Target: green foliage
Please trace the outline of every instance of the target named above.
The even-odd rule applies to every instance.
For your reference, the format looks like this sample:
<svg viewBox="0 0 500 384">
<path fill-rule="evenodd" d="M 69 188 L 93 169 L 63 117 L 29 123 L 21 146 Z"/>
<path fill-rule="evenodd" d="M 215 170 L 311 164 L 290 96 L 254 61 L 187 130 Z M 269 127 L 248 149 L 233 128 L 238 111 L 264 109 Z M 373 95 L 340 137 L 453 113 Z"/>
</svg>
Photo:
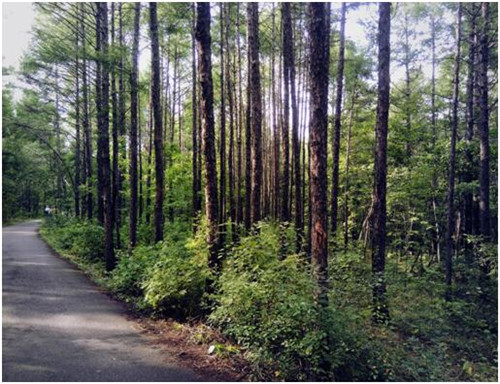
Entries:
<svg viewBox="0 0 500 384">
<path fill-rule="evenodd" d="M 100 226 L 93 222 L 84 221 L 76 219 L 69 219 L 59 215 L 47 218 L 43 227 L 45 231 L 49 233 L 52 240 L 52 244 L 54 248 L 78 257 L 89 260 L 101 258 L 104 252 L 104 229 Z"/>
<path fill-rule="evenodd" d="M 357 337 L 351 331 L 353 318 L 343 316 L 340 312 L 330 309 L 321 314 L 313 299 L 316 286 L 311 276 L 309 265 L 305 260 L 303 255 L 290 254 L 282 260 L 277 257 L 282 251 L 282 240 L 287 237 L 288 233 L 281 237 L 278 225 L 265 223 L 260 225 L 259 234 L 244 237 L 227 257 L 219 281 L 219 291 L 216 297 L 216 307 L 210 317 L 212 323 L 222 328 L 224 332 L 248 350 L 248 357 L 257 368 L 257 379 L 309 380 L 314 378 L 331 379 L 351 379 L 364 377 L 362 373 L 368 366 L 369 353 L 361 348 L 363 344 L 361 331 Z M 293 233 L 291 227 L 288 232 Z"/>
<path fill-rule="evenodd" d="M 204 238 L 204 231 L 200 230 L 196 236 L 190 237 L 188 227 L 176 222 L 168 226 L 169 230 L 164 241 L 153 246 L 140 245 L 135 248 L 131 254 L 123 252 L 118 253 L 118 263 L 111 276 L 110 286 L 113 291 L 129 301 L 134 300 L 143 308 L 149 308 L 158 313 L 180 317 L 193 316 L 200 313 L 205 305 L 205 289 L 207 280 L 211 278 L 211 272 L 208 267 L 208 251 Z"/>
<path fill-rule="evenodd" d="M 199 235 L 185 244 L 181 242 L 169 244 L 164 242 L 158 254 L 156 262 L 147 270 L 143 285 L 145 301 L 157 311 L 177 316 L 194 316 L 202 310 L 205 298 L 204 294 L 207 281 L 211 276 L 211 272 L 208 266 L 208 249 L 203 237 Z"/>
<path fill-rule="evenodd" d="M 153 246 L 148 246 L 140 245 L 133 249 L 132 255 L 122 251 L 117 253 L 117 263 L 116 267 L 113 271 L 110 283 L 111 290 L 123 297 L 137 298 L 143 295 L 143 289 L 142 285 L 148 267 L 154 264 L 158 256 L 158 248 Z"/>
</svg>

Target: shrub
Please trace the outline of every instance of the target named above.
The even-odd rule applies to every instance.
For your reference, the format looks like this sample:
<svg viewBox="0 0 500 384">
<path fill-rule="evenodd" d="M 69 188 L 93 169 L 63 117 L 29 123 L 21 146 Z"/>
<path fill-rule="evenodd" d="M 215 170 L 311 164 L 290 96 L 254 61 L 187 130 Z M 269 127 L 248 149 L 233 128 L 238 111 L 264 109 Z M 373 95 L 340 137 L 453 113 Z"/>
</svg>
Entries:
<svg viewBox="0 0 500 384">
<path fill-rule="evenodd" d="M 110 286 L 113 291 L 124 296 L 139 297 L 143 295 L 143 285 L 147 270 L 152 264 L 153 266 L 158 258 L 159 247 L 139 245 L 133 251 L 131 255 L 125 252 L 117 252 L 117 264 L 111 276 Z"/>
<path fill-rule="evenodd" d="M 146 303 L 156 310 L 165 314 L 182 317 L 195 315 L 201 312 L 205 304 L 205 291 L 207 280 L 213 277 L 208 266 L 208 250 L 205 240 L 206 225 L 202 228 L 194 238 L 188 239 L 187 243 L 181 241 L 170 243 L 163 243 L 160 247 L 156 262 L 147 268 L 142 286 Z"/>
<path fill-rule="evenodd" d="M 256 372 L 260 372 L 258 379 L 279 379 L 292 380 L 329 379 L 336 377 L 356 377 L 353 372 L 358 365 L 363 364 L 358 348 L 352 345 L 362 346 L 361 338 L 355 339 L 349 332 L 349 317 L 342 321 L 340 314 L 330 309 L 320 316 L 313 298 L 316 287 L 310 273 L 310 268 L 303 255 L 289 255 L 281 261 L 278 256 L 283 249 L 282 244 L 283 238 L 288 238 L 289 233 L 293 233 L 293 228 L 285 230 L 285 236 L 280 236 L 279 226 L 266 223 L 261 225 L 259 234 L 242 238 L 239 245 L 234 248 L 225 263 L 219 281 L 219 292 L 216 297 L 217 306 L 210 316 L 210 321 L 248 350 L 248 357 L 257 367 Z"/>
<path fill-rule="evenodd" d="M 47 219 L 43 225 L 42 230 L 49 237 L 51 245 L 55 248 L 66 252 L 74 256 L 80 257 L 88 260 L 101 258 L 104 252 L 104 229 L 96 223 L 77 219 L 70 219 L 57 215 Z"/>
</svg>

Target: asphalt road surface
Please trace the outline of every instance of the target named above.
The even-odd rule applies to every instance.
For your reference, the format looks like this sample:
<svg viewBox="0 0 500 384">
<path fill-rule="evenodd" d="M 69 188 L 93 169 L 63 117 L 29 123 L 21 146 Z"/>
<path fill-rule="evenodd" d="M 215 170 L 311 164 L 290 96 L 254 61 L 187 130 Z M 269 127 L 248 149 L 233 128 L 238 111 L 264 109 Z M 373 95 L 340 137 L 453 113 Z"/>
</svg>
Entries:
<svg viewBox="0 0 500 384">
<path fill-rule="evenodd" d="M 211 378 L 201 378 L 188 369 L 167 363 L 165 352 L 152 345 L 150 338 L 141 334 L 132 321 L 127 321 L 125 308 L 97 290 L 84 274 L 67 262 L 55 255 L 39 237 L 37 231 L 40 222 L 33 221 L 3 228 L 3 358 L 3 381 L 203 381 Z"/>
</svg>

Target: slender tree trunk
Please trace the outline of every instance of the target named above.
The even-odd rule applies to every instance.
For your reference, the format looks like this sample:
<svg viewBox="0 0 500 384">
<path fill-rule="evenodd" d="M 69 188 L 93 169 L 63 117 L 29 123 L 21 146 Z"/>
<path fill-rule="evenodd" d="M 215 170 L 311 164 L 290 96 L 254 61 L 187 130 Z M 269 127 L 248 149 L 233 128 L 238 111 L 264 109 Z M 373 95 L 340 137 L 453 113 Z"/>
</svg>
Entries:
<svg viewBox="0 0 500 384">
<path fill-rule="evenodd" d="M 434 160 L 437 163 L 436 144 L 437 136 L 436 113 L 435 101 L 436 97 L 436 81 L 435 77 L 436 61 L 435 43 L 436 37 L 436 19 L 431 15 L 431 40 L 432 62 L 431 94 L 431 114 L 432 136 L 432 149 Z M 437 218 L 437 193 L 438 186 L 437 175 L 435 171 L 433 171 L 432 180 L 432 204 L 434 216 L 435 229 L 436 237 L 435 241 L 436 249 L 436 254 L 438 262 L 440 262 L 440 248 L 441 236 L 440 232 L 439 221 Z"/>
<path fill-rule="evenodd" d="M 456 146 L 458 123 L 459 84 L 460 64 L 461 25 L 462 9 L 462 4 L 459 2 L 458 11 L 457 34 L 456 51 L 454 65 L 453 92 L 452 118 L 451 127 L 451 138 L 448 182 L 447 203 L 447 220 L 446 243 L 445 281 L 447 286 L 446 299 L 450 299 L 450 292 L 452 281 L 452 266 L 453 244 L 452 238 L 454 226 L 454 215 L 455 217 L 454 207 L 455 166 Z"/>
<path fill-rule="evenodd" d="M 310 72 L 311 98 L 310 108 L 311 116 L 309 141 L 311 147 L 310 178 L 311 198 L 311 257 L 313 268 L 313 274 L 318 285 L 316 300 L 321 307 L 325 307 L 329 304 L 327 294 L 328 288 L 328 265 L 327 261 L 328 251 L 327 210 L 327 134 L 328 118 L 327 114 L 328 98 L 328 85 L 329 50 L 324 48 L 328 46 L 329 25 L 327 23 L 327 7 L 325 3 L 309 3 L 309 11 L 310 23 L 309 27 L 310 45 Z"/>
<path fill-rule="evenodd" d="M 245 228 L 248 232 L 252 224 L 251 210 L 252 182 L 252 137 L 251 114 L 251 80 L 250 76 L 251 70 L 250 71 L 251 62 L 248 58 L 247 75 L 246 104 L 246 114 L 245 149 Z"/>
<path fill-rule="evenodd" d="M 118 106 L 118 141 L 119 145 L 118 149 L 119 153 L 118 155 L 124 164 L 127 157 L 125 139 L 126 130 L 125 115 L 125 98 L 124 75 L 123 77 L 124 70 L 123 55 L 121 52 L 118 62 L 119 83 Z M 122 212 L 124 204 L 124 199 L 122 193 L 122 191 L 125 179 L 125 174 L 126 170 L 122 167 L 118 166 L 118 171 L 117 190 L 116 192 L 117 196 L 115 210 L 115 216 L 117 232 L 117 241 L 119 244 L 119 230 L 122 224 Z M 122 3 L 118 3 L 119 27 L 118 35 L 120 49 L 123 49 L 124 44 L 123 40 L 123 22 Z"/>
<path fill-rule="evenodd" d="M 386 298 L 385 269 L 386 225 L 386 186 L 387 164 L 387 141 L 390 87 L 390 33 L 391 3 L 379 3 L 378 48 L 378 91 L 377 114 L 375 132 L 376 139 L 373 198 L 372 204 L 373 212 L 372 222 L 373 226 L 372 268 L 373 310 L 373 321 L 378 322 L 384 322 L 388 320 L 389 314 Z"/>
<path fill-rule="evenodd" d="M 331 224 L 332 222 L 331 229 L 333 237 L 335 240 L 337 229 L 338 206 L 339 186 L 339 164 L 340 144 L 342 101 L 344 67 L 345 37 L 345 27 L 346 3 L 342 3 L 340 25 L 340 34 L 338 67 L 336 83 L 337 83 L 335 105 L 334 126 L 334 130 L 332 146 L 333 158 L 332 191 Z"/>
<path fill-rule="evenodd" d="M 83 15 L 83 3 L 82 6 L 82 19 L 80 25 L 82 40 L 82 52 L 83 58 L 82 65 L 83 99 L 83 125 L 85 140 L 85 159 L 86 187 L 85 206 L 88 220 L 92 220 L 93 216 L 93 196 L 92 191 L 93 187 L 92 178 L 92 139 L 89 112 L 89 106 L 88 83 L 86 54 L 86 42 L 85 21 Z"/>
<path fill-rule="evenodd" d="M 118 98 L 116 84 L 116 72 L 114 64 L 111 71 L 111 88 L 112 110 L 112 150 L 113 154 L 112 159 L 112 202 L 114 209 L 115 216 L 114 221 L 116 233 L 116 247 L 120 249 L 120 239 L 119 214 L 118 206 L 120 178 L 119 165 L 119 149 L 118 126 Z M 111 3 L 111 43 L 113 47 L 116 44 L 115 39 L 115 3 Z"/>
<path fill-rule="evenodd" d="M 250 69 L 249 74 L 250 78 L 251 114 L 252 136 L 252 174 L 251 203 L 251 224 L 261 221 L 261 211 L 260 207 L 262 186 L 262 155 L 261 150 L 262 146 L 261 142 L 262 120 L 262 106 L 259 55 L 259 26 L 258 3 L 248 3 L 247 8 L 248 47 L 249 63 Z"/>
<path fill-rule="evenodd" d="M 242 85 L 242 71 L 241 50 L 239 30 L 240 26 L 240 22 L 239 3 L 236 3 L 236 15 L 237 13 L 236 25 L 237 37 L 236 35 L 237 49 L 238 71 L 238 116 L 237 149 L 237 218 L 236 220 L 238 226 L 243 222 L 243 212 L 242 189 L 242 141 L 243 119 L 243 108 Z"/>
<path fill-rule="evenodd" d="M 227 95 L 229 106 L 229 151 L 228 158 L 229 180 L 229 207 L 231 226 L 231 236 L 234 241 L 236 228 L 235 226 L 236 218 L 236 211 L 234 191 L 235 189 L 234 153 L 234 102 L 233 83 L 231 75 L 231 60 L 229 39 L 230 35 L 230 21 L 231 3 L 227 3 L 225 7 L 226 11 L 225 17 L 226 19 L 225 25 L 226 29 L 225 37 L 226 61 L 226 71 Z"/>
<path fill-rule="evenodd" d="M 116 263 L 113 245 L 113 239 L 114 217 L 112 204 L 111 187 L 110 157 L 109 150 L 109 71 L 107 63 L 101 63 L 100 81 L 98 83 L 99 88 L 97 92 L 98 136 L 98 161 L 101 171 L 101 184 L 103 211 L 103 218 L 105 233 L 105 254 L 106 270 L 110 271 L 114 268 Z M 99 21 L 97 30 L 98 42 L 97 47 L 102 57 L 107 57 L 108 53 L 108 14 L 107 3 L 102 2 L 98 4 L 98 10 L 97 17 Z"/>
<path fill-rule="evenodd" d="M 220 184 L 219 213 L 219 220 L 222 225 L 226 220 L 226 141 L 226 118 L 225 95 L 225 83 L 224 74 L 225 70 L 224 53 L 224 12 L 223 3 L 219 3 L 220 7 L 220 93 L 221 100 L 220 109 L 220 176 L 219 180 Z M 219 236 L 221 242 L 224 242 L 224 234 L 225 230 L 223 227 Z"/>
<path fill-rule="evenodd" d="M 299 128 L 299 118 L 297 101 L 296 82 L 295 51 L 292 44 L 290 67 L 290 88 L 291 98 L 292 120 L 292 136 L 293 160 L 294 174 L 295 196 L 295 219 L 296 241 L 296 251 L 299 252 L 301 250 L 304 236 L 303 208 L 303 197 L 301 189 L 301 176 L 300 151 Z M 292 29 L 292 43 L 294 40 L 294 33 Z"/>
<path fill-rule="evenodd" d="M 164 190 L 164 166 L 163 151 L 162 116 L 160 94 L 160 64 L 159 53 L 158 30 L 156 7 L 156 3 L 151 2 L 149 7 L 150 13 L 150 25 L 152 62 L 152 101 L 154 128 L 155 163 L 156 179 L 155 218 L 155 242 L 163 241 L 163 212 Z"/>
<path fill-rule="evenodd" d="M 479 57 L 478 74 L 479 94 L 478 101 L 479 107 L 478 124 L 478 128 L 480 143 L 480 173 L 479 177 L 480 191 L 479 207 L 480 215 L 480 224 L 481 234 L 487 242 L 491 237 L 489 198 L 490 181 L 489 172 L 490 153 L 489 142 L 489 117 L 488 94 L 488 76 L 487 72 L 488 68 L 489 50 L 488 43 L 489 15 L 489 2 L 483 2 L 481 6 L 481 16 L 482 20 L 479 45 Z"/>
<path fill-rule="evenodd" d="M 199 188 L 201 184 L 198 179 L 198 136 L 197 117 L 198 113 L 197 106 L 197 92 L 196 59 L 196 44 L 195 40 L 196 20 L 196 7 L 195 3 L 192 3 L 192 76 L 192 137 L 193 155 L 192 159 L 193 179 L 192 189 L 193 199 L 193 217 L 197 216 L 201 209 L 201 191 Z M 193 228 L 196 229 L 196 222 Z"/>
<path fill-rule="evenodd" d="M 56 139 L 56 149 L 58 153 L 61 153 L 62 146 L 60 122 L 61 118 L 60 112 L 59 81 L 59 72 L 56 64 L 54 73 L 55 81 L 55 105 L 54 124 L 54 128 Z M 62 204 L 64 195 L 63 190 L 64 186 L 63 181 L 63 173 L 59 171 L 57 174 L 56 186 L 57 190 L 57 209 L 59 213 L 62 211 Z"/>
<path fill-rule="evenodd" d="M 275 64 L 275 59 L 276 41 L 275 37 L 277 33 L 276 30 L 276 15 L 275 6 L 273 3 L 272 14 L 272 34 L 273 38 L 272 40 L 271 63 L 271 83 L 272 105 L 272 121 L 273 143 L 274 143 L 273 150 L 274 157 L 273 162 L 273 180 L 274 184 L 273 199 L 273 217 L 277 220 L 280 216 L 280 202 L 279 204 L 280 196 L 280 167 L 279 160 L 280 162 L 279 149 L 280 148 L 279 131 L 277 121 L 277 100 L 276 87 Z M 279 77 L 277 81 L 282 81 Z M 281 62 L 280 57 L 279 59 L 279 65 Z"/>
<path fill-rule="evenodd" d="M 143 168 L 143 158 L 142 153 L 143 147 L 141 121 L 141 115 L 139 112 L 138 117 L 138 149 L 139 157 L 138 155 L 139 171 L 138 183 L 139 185 L 139 204 L 138 208 L 139 210 L 138 217 L 141 223 L 143 222 L 144 206 L 144 199 L 143 186 L 144 182 L 143 173 L 144 175 Z M 141 111 L 140 98 L 138 98 L 138 110 Z"/>
<path fill-rule="evenodd" d="M 290 6 L 289 1 L 282 4 L 282 36 L 283 40 L 282 44 L 283 48 L 283 116 L 281 140 L 282 149 L 281 158 L 281 166 L 282 172 L 280 186 L 281 197 L 280 208 L 281 209 L 280 218 L 282 222 L 290 222 L 289 196 L 289 176 L 290 167 L 289 163 L 290 153 L 289 149 L 290 93 L 290 77 L 291 63 L 293 55 L 293 47 L 292 24 Z"/>
<path fill-rule="evenodd" d="M 207 241 L 210 253 L 209 260 L 209 266 L 214 269 L 218 269 L 220 265 L 217 255 L 218 242 L 217 239 L 218 207 L 217 188 L 217 174 L 216 159 L 214 118 L 213 111 L 213 90 L 211 56 L 210 15 L 210 3 L 197 3 L 197 13 L 196 36 L 198 47 L 200 88 L 202 92 L 201 99 L 202 106 L 201 110 L 202 116 L 203 148 L 203 152 L 205 163 L 205 204 L 206 214 L 209 230 Z"/>
<path fill-rule="evenodd" d="M 138 106 L 138 63 L 140 24 L 140 3 L 135 3 L 134 12 L 134 33 L 132 51 L 132 68 L 130 78 L 131 106 L 130 146 L 130 203 L 129 218 L 130 246 L 134 248 L 137 243 L 137 194 L 138 184 L 137 169 L 138 155 L 137 140 L 138 118 L 139 111 Z"/>
<path fill-rule="evenodd" d="M 75 155 L 75 175 L 74 179 L 75 183 L 74 192 L 74 202 L 75 216 L 80 218 L 80 193 L 79 195 L 81 167 L 80 162 L 81 158 L 80 123 L 80 79 L 79 74 L 80 70 L 79 53 L 79 34 L 75 32 L 75 50 L 76 54 L 75 63 L 75 128 L 76 132 Z M 78 15 L 78 6 L 77 4 L 76 9 Z"/>
<path fill-rule="evenodd" d="M 148 122 L 149 134 L 148 151 L 147 166 L 146 189 L 146 224 L 150 225 L 151 207 L 151 185 L 152 161 L 153 139 L 153 124 L 152 107 L 151 98 L 148 105 Z"/>
<path fill-rule="evenodd" d="M 176 45 L 174 53 L 174 69 L 173 78 L 172 93 L 172 97 L 170 115 L 171 128 L 170 135 L 170 144 L 174 144 L 175 128 L 175 112 L 177 96 L 177 92 L 178 70 L 177 63 L 178 49 Z"/>
</svg>

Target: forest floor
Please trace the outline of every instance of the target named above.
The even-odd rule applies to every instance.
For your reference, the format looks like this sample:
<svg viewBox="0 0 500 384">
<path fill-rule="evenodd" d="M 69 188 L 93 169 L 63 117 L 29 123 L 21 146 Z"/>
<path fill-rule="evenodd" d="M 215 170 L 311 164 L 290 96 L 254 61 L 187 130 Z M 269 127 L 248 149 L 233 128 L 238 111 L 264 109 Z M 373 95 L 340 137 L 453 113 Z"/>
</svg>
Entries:
<svg viewBox="0 0 500 384">
<path fill-rule="evenodd" d="M 186 329 L 171 322 L 138 319 L 129 313 L 122 303 L 113 300 L 92 284 L 84 274 L 66 261 L 56 256 L 38 236 L 39 221 L 31 221 L 3 228 L 3 381 L 219 381 L 234 380 L 238 378 L 233 368 L 217 356 L 209 356 L 205 345 L 186 342 Z"/>
</svg>

